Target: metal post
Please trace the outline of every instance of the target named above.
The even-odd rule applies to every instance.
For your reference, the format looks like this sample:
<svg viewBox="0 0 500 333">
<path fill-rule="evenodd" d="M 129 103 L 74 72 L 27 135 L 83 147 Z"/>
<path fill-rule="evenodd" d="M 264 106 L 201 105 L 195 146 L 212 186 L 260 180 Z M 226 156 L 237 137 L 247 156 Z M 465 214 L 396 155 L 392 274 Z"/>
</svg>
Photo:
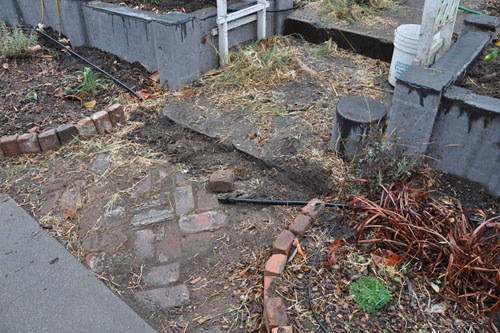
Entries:
<svg viewBox="0 0 500 333">
<path fill-rule="evenodd" d="M 217 0 L 217 14 L 218 34 L 219 52 L 220 62 L 220 66 L 223 67 L 227 66 L 229 64 L 228 33 L 227 10 L 227 0 Z"/>
</svg>

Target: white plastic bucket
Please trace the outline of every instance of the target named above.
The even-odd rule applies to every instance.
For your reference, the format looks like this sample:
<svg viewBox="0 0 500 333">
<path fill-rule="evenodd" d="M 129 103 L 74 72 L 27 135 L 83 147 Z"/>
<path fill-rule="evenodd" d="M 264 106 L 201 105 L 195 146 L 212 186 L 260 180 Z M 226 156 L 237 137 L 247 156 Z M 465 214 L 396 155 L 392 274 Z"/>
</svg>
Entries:
<svg viewBox="0 0 500 333">
<path fill-rule="evenodd" d="M 394 48 L 389 74 L 388 80 L 391 85 L 394 86 L 398 78 L 405 70 L 411 66 L 416 56 L 419 42 L 420 26 L 421 25 L 413 24 L 400 25 L 395 31 Z"/>
</svg>

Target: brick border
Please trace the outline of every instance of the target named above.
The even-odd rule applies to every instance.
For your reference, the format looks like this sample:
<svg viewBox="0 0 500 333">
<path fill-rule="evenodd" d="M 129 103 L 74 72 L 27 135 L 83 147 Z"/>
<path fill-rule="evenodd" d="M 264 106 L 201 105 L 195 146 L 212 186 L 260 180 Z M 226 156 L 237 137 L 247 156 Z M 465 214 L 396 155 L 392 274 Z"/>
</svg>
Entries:
<svg viewBox="0 0 500 333">
<path fill-rule="evenodd" d="M 126 121 L 126 117 L 123 106 L 117 103 L 106 108 L 80 120 L 76 124 L 68 123 L 52 129 L 48 129 L 41 133 L 27 133 L 1 136 L 0 141 L 0 158 L 5 157 L 10 157 L 24 154 L 41 153 L 55 150 L 71 141 L 76 137 L 88 138 L 96 134 L 110 133 L 117 126 L 121 123 Z"/>
<path fill-rule="evenodd" d="M 308 202 L 287 229 L 281 231 L 272 244 L 272 255 L 267 261 L 264 268 L 263 289 L 264 316 L 266 328 L 268 333 L 293 333 L 292 327 L 286 313 L 286 307 L 284 301 L 275 291 L 276 286 L 282 282 L 282 275 L 292 248 L 294 239 L 302 237 L 310 226 L 312 222 L 318 218 L 323 212 L 325 207 L 325 203 L 316 198 Z"/>
</svg>

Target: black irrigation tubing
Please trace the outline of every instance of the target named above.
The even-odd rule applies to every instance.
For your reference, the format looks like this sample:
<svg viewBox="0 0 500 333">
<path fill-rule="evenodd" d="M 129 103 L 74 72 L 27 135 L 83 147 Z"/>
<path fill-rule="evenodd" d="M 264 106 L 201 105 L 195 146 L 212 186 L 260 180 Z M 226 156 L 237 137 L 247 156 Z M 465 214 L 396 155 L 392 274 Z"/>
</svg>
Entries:
<svg viewBox="0 0 500 333">
<path fill-rule="evenodd" d="M 327 239 L 332 233 L 337 226 L 339 221 L 333 223 L 331 228 L 325 236 L 322 241 L 315 254 L 309 273 L 307 287 L 307 295 L 311 310 L 313 316 L 320 327 L 324 333 L 331 333 L 327 329 L 322 323 L 318 315 L 314 309 L 314 307 L 311 292 L 311 285 L 312 275 L 318 259 L 320 253 Z"/>
<path fill-rule="evenodd" d="M 309 201 L 295 200 L 271 200 L 257 199 L 243 198 L 227 196 L 218 196 L 218 201 L 222 203 L 248 203 L 253 204 L 276 205 L 285 205 L 289 206 L 300 205 L 307 205 Z M 333 207 L 346 208 L 350 207 L 346 204 L 334 203 L 325 203 L 325 207 Z"/>
<path fill-rule="evenodd" d="M 57 40 L 45 33 L 38 29 L 35 29 L 38 33 L 54 42 L 82 61 L 86 63 L 110 78 L 114 82 L 121 86 L 140 100 L 144 99 L 132 89 L 109 73 L 103 69 L 88 60 Z"/>
</svg>

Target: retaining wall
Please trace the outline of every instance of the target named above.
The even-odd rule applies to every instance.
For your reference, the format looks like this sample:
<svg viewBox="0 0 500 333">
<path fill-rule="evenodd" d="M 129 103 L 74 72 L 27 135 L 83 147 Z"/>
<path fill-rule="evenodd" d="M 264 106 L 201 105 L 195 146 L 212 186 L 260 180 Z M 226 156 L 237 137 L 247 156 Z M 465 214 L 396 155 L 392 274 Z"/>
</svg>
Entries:
<svg viewBox="0 0 500 333">
<path fill-rule="evenodd" d="M 455 44 L 431 68 L 411 67 L 400 76 L 396 84 L 387 132 L 396 137 L 404 148 L 405 153 L 416 159 L 425 158 L 431 166 L 450 173 L 479 183 L 486 187 L 493 195 L 500 196 L 500 99 L 478 95 L 469 90 L 457 86 L 469 68 L 481 53 L 484 48 L 489 47 L 492 38 L 497 32 L 500 26 L 500 18 L 475 15 L 467 18 L 464 30 Z"/>
<path fill-rule="evenodd" d="M 159 71 L 161 81 L 174 89 L 196 80 L 201 74 L 218 66 L 217 37 L 211 34 L 216 27 L 216 7 L 210 7 L 188 14 L 177 12 L 160 14 L 132 9 L 107 3 L 76 0 L 59 0 L 60 16 L 54 0 L 45 0 L 44 5 L 44 24 L 57 31 L 61 30 L 64 35 L 70 39 L 73 47 L 85 46 L 98 48 L 116 55 L 130 62 L 140 62 L 150 71 Z M 35 26 L 42 21 L 42 1 L 26 0 L 3 0 L 0 9 L 0 16 L 13 24 L 23 23 Z M 266 33 L 270 35 L 282 33 L 286 16 L 293 8 L 293 0 L 270 0 L 270 6 L 267 10 Z M 256 21 L 229 31 L 229 47 L 256 39 Z M 237 10 L 254 3 L 247 0 L 228 3 L 228 12 Z M 58 29 L 60 23 L 63 29 Z"/>
</svg>

